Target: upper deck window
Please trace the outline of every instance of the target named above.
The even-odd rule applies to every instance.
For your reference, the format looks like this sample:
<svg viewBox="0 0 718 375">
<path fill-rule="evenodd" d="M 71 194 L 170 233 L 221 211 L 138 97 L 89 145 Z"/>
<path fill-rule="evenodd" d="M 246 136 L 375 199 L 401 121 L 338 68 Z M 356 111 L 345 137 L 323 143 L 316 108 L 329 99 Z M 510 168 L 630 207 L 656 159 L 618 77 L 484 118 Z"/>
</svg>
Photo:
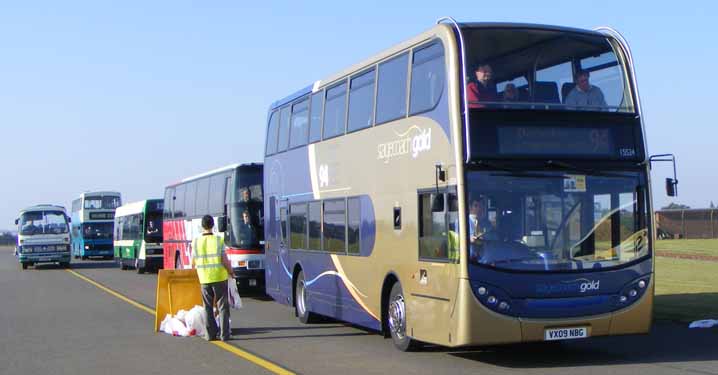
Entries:
<svg viewBox="0 0 718 375">
<path fill-rule="evenodd" d="M 488 109 L 492 108 L 515 109 L 588 111 L 634 112 L 634 102 L 626 77 L 626 69 L 621 52 L 616 42 L 597 34 L 566 31 L 517 28 L 479 28 L 466 27 L 462 29 L 466 48 L 466 94 L 469 108 Z"/>
<path fill-rule="evenodd" d="M 309 101 L 308 98 L 298 102 L 292 106 L 291 128 L 290 135 L 290 148 L 298 147 L 306 144 L 308 139 L 309 105 Z"/>
<path fill-rule="evenodd" d="M 386 62 L 379 64 L 377 97 L 376 102 L 376 123 L 379 124 L 400 118 L 406 115 L 407 76 L 408 74 L 408 54 L 405 53 Z"/>
<path fill-rule="evenodd" d="M 326 99 L 325 103 L 323 140 L 344 134 L 345 126 L 346 91 L 347 87 L 346 82 L 326 90 Z"/>
<path fill-rule="evenodd" d="M 115 209 L 121 205 L 120 197 L 114 196 L 98 196 L 96 197 L 86 197 L 84 200 L 84 209 Z"/>
<path fill-rule="evenodd" d="M 266 155 L 271 155 L 277 152 L 277 141 L 279 122 L 279 115 L 278 111 L 274 111 L 271 115 L 268 128 L 266 140 Z"/>
<path fill-rule="evenodd" d="M 277 151 L 280 152 L 287 150 L 289 144 L 290 110 L 290 106 L 285 106 L 280 111 L 280 115 L 279 130 Z"/>
<path fill-rule="evenodd" d="M 375 73 L 375 69 L 370 70 L 352 78 L 350 82 L 348 121 L 348 132 L 358 130 L 372 126 L 374 101 Z"/>
<path fill-rule="evenodd" d="M 438 103 L 441 97 L 443 90 L 445 78 L 444 55 L 443 45 L 438 41 L 414 50 L 412 62 L 410 109 L 410 114 L 415 114 L 429 110 L 435 107 Z"/>
<path fill-rule="evenodd" d="M 309 143 L 313 143 L 321 140 L 322 128 L 321 130 L 322 121 L 323 95 L 323 91 L 320 91 L 311 95 L 310 119 Z"/>
</svg>

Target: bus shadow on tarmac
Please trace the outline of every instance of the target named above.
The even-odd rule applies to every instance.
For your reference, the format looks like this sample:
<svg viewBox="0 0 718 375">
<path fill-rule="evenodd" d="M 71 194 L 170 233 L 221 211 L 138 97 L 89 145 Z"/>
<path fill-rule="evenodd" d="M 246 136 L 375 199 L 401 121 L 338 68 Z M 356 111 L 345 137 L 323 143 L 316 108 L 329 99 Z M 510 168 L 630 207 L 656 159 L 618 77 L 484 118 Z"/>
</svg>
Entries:
<svg viewBox="0 0 718 375">
<path fill-rule="evenodd" d="M 687 323 L 656 322 L 651 334 L 638 336 L 602 337 L 577 341 L 531 343 L 500 346 L 451 349 L 427 348 L 428 351 L 441 351 L 460 358 L 482 362 L 509 368 L 583 367 L 588 366 L 657 363 L 692 362 L 718 360 L 718 328 L 706 329 L 689 329 Z"/>
<path fill-rule="evenodd" d="M 120 268 L 114 261 L 91 261 L 93 262 L 71 263 L 70 269 L 101 269 Z"/>
</svg>

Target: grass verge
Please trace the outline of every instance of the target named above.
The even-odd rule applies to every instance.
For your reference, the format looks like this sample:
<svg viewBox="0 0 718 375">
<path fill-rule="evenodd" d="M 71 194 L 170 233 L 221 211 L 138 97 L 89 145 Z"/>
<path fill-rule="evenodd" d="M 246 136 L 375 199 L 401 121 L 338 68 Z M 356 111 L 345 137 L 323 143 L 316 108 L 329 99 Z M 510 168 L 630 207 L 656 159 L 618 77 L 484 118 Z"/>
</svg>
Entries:
<svg viewBox="0 0 718 375">
<path fill-rule="evenodd" d="M 655 318 L 659 320 L 667 320 L 681 322 L 689 322 L 702 319 L 718 319 L 718 262 L 660 257 L 656 257 L 656 281 Z"/>
</svg>

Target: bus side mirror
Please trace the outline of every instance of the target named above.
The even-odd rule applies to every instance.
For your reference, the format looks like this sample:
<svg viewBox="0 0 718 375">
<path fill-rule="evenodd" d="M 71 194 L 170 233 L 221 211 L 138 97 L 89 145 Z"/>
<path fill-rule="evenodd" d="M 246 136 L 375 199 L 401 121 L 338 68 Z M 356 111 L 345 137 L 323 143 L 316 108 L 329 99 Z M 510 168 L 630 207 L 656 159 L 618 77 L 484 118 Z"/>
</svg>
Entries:
<svg viewBox="0 0 718 375">
<path fill-rule="evenodd" d="M 19 219 L 15 219 L 14 223 L 16 224 L 14 225 L 18 225 L 19 223 Z"/>
<path fill-rule="evenodd" d="M 667 195 L 671 197 L 675 197 L 677 194 L 677 187 L 678 181 L 672 178 L 666 178 L 665 184 L 666 186 L 666 191 Z"/>
<path fill-rule="evenodd" d="M 68 223 L 72 223 L 72 221 L 70 217 L 67 217 L 67 221 Z"/>
<path fill-rule="evenodd" d="M 650 163 L 661 161 L 659 162 L 671 162 L 673 166 L 673 170 L 674 174 L 673 178 L 666 178 L 666 183 L 665 181 L 667 195 L 672 197 L 677 196 L 677 186 L 678 182 L 677 178 L 675 156 L 672 154 L 662 154 L 658 155 L 654 155 L 649 158 Z"/>
<path fill-rule="evenodd" d="M 227 217 L 225 216 L 221 216 L 219 217 L 218 218 L 218 231 L 222 233 L 227 231 Z"/>
</svg>

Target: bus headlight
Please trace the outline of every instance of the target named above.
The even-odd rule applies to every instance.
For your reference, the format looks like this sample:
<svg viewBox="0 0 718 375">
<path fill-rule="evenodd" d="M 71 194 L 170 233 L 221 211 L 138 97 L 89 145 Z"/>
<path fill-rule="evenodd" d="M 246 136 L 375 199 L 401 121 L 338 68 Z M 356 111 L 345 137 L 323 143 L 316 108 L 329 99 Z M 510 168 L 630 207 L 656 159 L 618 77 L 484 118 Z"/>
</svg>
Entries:
<svg viewBox="0 0 718 375">
<path fill-rule="evenodd" d="M 85 250 L 89 250 L 90 248 L 90 246 L 89 245 L 85 245 L 84 248 Z"/>
<path fill-rule="evenodd" d="M 515 315 L 518 312 L 512 312 L 511 307 L 512 301 L 508 294 L 501 289 L 493 286 L 481 284 L 477 282 L 472 282 L 473 289 L 477 298 L 481 303 L 481 304 L 494 311 L 505 314 Z"/>
<path fill-rule="evenodd" d="M 618 304 L 623 305 L 628 304 L 639 299 L 643 295 L 647 288 L 648 283 L 650 280 L 650 276 L 645 276 L 631 282 L 624 286 L 619 295 L 618 300 Z"/>
</svg>

